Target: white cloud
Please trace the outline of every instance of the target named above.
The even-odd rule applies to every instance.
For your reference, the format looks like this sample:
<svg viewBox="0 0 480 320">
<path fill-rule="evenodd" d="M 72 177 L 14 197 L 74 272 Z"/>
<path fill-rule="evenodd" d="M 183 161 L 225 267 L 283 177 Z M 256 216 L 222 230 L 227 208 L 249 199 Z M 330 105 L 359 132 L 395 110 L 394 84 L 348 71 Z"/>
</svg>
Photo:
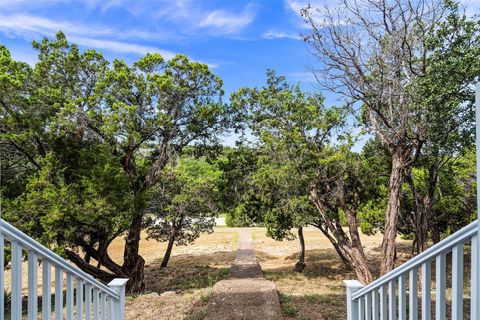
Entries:
<svg viewBox="0 0 480 320">
<path fill-rule="evenodd" d="M 301 40 L 302 38 L 299 34 L 299 33 L 292 32 L 288 32 L 272 30 L 269 30 L 264 33 L 263 32 L 262 38 L 267 39 L 280 39 L 285 38 L 297 40 Z"/>
<path fill-rule="evenodd" d="M 157 32 L 151 32 L 133 29 L 122 29 L 120 30 L 99 25 L 73 23 L 62 21 L 53 20 L 37 16 L 19 14 L 0 16 L 0 30 L 14 32 L 12 33 L 29 32 L 51 35 L 61 30 L 66 33 L 94 37 L 136 38 L 153 40 L 152 39 L 164 39 L 172 37 L 174 35 Z"/>
<path fill-rule="evenodd" d="M 247 6 L 242 12 L 241 14 L 235 14 L 227 12 L 223 10 L 216 10 L 212 11 L 205 16 L 198 24 L 199 27 L 204 28 L 213 28 L 223 34 L 237 33 L 242 30 L 247 26 L 250 25 L 254 18 L 254 15 L 251 9 L 250 10 L 251 6 Z"/>
<path fill-rule="evenodd" d="M 309 2 L 305 0 L 286 0 L 286 4 L 295 14 L 300 15 L 301 10 L 307 6 Z"/>
<path fill-rule="evenodd" d="M 287 79 L 304 83 L 317 83 L 317 81 L 313 72 L 307 71 L 303 72 L 295 72 L 288 74 L 287 75 Z"/>
<path fill-rule="evenodd" d="M 169 21 L 177 24 L 184 33 L 190 35 L 204 34 L 217 35 L 228 35 L 237 34 L 242 31 L 254 21 L 256 13 L 253 4 L 248 4 L 242 8 L 240 12 L 235 12 L 228 10 L 219 9 L 211 10 L 202 6 L 200 1 L 184 0 L 178 0 L 170 2 L 163 2 L 161 9 L 156 11 L 155 18 Z"/>
<path fill-rule="evenodd" d="M 174 53 L 149 46 L 111 39 L 115 37 L 124 38 L 152 38 L 154 34 L 132 30 L 123 31 L 98 26 L 67 23 L 69 22 L 55 21 L 40 17 L 25 15 L 12 15 L 10 16 L 0 16 L 0 31 L 10 35 L 18 35 L 29 40 L 36 37 L 43 36 L 53 36 L 57 31 L 61 30 L 67 35 L 69 39 L 81 45 L 123 53 L 134 53 L 142 56 L 148 52 L 159 52 L 167 59 L 173 58 Z"/>
<path fill-rule="evenodd" d="M 168 60 L 174 57 L 175 53 L 165 50 L 161 50 L 155 47 L 142 45 L 137 44 L 118 41 L 101 39 L 81 37 L 82 36 L 71 36 L 70 39 L 74 42 L 87 47 L 93 47 L 99 49 L 103 49 L 121 53 L 134 53 L 140 55 L 144 55 L 148 53 L 152 53 L 157 52 L 161 54 L 164 59 Z"/>
</svg>

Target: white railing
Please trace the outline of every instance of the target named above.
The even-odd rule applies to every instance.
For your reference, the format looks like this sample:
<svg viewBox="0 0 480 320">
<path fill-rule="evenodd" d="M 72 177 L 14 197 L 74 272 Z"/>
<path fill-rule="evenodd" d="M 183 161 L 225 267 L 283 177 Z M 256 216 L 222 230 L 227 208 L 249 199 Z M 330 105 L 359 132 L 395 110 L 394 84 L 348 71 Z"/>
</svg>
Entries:
<svg viewBox="0 0 480 320">
<path fill-rule="evenodd" d="M 11 284 L 8 289 L 11 295 L 10 308 L 10 320 L 21 320 L 25 313 L 29 320 L 37 320 L 40 313 L 44 320 L 82 319 L 91 320 L 124 320 L 125 288 L 128 279 L 115 279 L 106 286 L 89 275 L 71 264 L 6 222 L 0 218 L 0 319 L 7 319 L 5 290 L 4 251 L 6 241 L 10 244 L 11 252 Z M 27 253 L 28 261 L 25 267 L 28 271 L 28 287 L 27 310 L 23 310 L 22 278 L 23 274 L 23 252 Z M 41 309 L 38 305 L 38 272 L 39 266 L 41 264 L 42 282 Z M 52 287 L 54 282 L 54 303 L 52 307 Z M 52 267 L 54 271 L 54 281 L 52 281 Z M 54 313 L 52 317 L 52 308 Z"/>
<path fill-rule="evenodd" d="M 480 319 L 478 290 L 479 286 L 478 224 L 476 221 L 418 255 L 365 287 L 359 282 L 355 280 L 344 281 L 347 288 L 347 320 L 360 319 L 418 319 L 419 309 L 421 314 L 421 319 L 432 319 L 431 310 L 431 304 L 432 264 L 435 263 L 435 319 L 446 319 L 447 291 L 446 282 L 447 254 L 451 252 L 451 272 L 452 276 L 451 297 L 451 319 L 464 319 L 464 294 L 467 293 L 464 287 L 464 246 L 469 245 L 471 253 L 470 292 L 470 319 Z M 419 304 L 418 293 L 419 274 L 421 274 L 421 304 Z"/>
<path fill-rule="evenodd" d="M 477 220 L 454 234 L 428 249 L 382 277 L 364 287 L 361 283 L 355 280 L 344 281 L 347 289 L 347 320 L 363 319 L 372 320 L 417 319 L 420 312 L 422 320 L 432 319 L 432 265 L 435 264 L 435 290 L 434 311 L 435 319 L 440 320 L 446 319 L 447 293 L 447 254 L 451 254 L 451 314 L 450 318 L 456 320 L 464 319 L 464 296 L 470 293 L 470 320 L 480 320 L 480 224 Z M 480 82 L 476 86 L 476 132 L 477 208 L 480 208 Z M 465 290 L 464 247 L 469 247 L 471 255 L 470 285 L 470 289 Z M 419 281 L 421 289 L 421 299 L 419 304 Z M 477 209 L 477 215 L 480 215 L 480 210 Z"/>
</svg>

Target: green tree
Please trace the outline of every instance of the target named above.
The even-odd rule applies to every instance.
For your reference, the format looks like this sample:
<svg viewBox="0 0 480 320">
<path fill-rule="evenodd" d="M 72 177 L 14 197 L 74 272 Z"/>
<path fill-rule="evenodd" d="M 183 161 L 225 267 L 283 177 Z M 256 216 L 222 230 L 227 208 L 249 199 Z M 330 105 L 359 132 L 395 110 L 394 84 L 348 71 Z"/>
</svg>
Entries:
<svg viewBox="0 0 480 320">
<path fill-rule="evenodd" d="M 250 130 L 259 140 L 261 151 L 257 176 L 258 192 L 271 207 L 266 214 L 266 225 L 269 229 L 269 233 L 279 239 L 291 235 L 289 231 L 291 227 L 301 227 L 306 224 L 317 226 L 331 242 L 346 265 L 355 269 L 360 280 L 366 283 L 372 280 L 366 261 L 358 232 L 356 213 L 358 202 L 362 197 L 359 193 L 360 183 L 352 183 L 355 170 L 341 165 L 354 156 L 343 147 L 336 149 L 331 146 L 333 138 L 338 143 L 344 139 L 348 139 L 348 135 L 341 136 L 339 130 L 344 124 L 346 116 L 344 108 L 326 108 L 323 103 L 323 96 L 302 92 L 299 86 L 292 86 L 287 83 L 284 77 L 276 75 L 274 71 L 267 71 L 267 84 L 261 88 L 242 88 L 231 96 L 232 103 L 243 107 L 250 117 L 249 122 Z M 345 233 L 342 228 L 340 207 L 348 217 L 349 234 Z M 302 216 L 313 212 L 312 216 Z"/>
<path fill-rule="evenodd" d="M 436 217 L 434 208 L 437 197 L 438 184 L 443 166 L 456 159 L 474 145 L 474 85 L 479 78 L 480 70 L 480 21 L 477 16 L 470 20 L 460 11 L 458 3 L 447 0 L 448 16 L 438 24 L 437 28 L 430 34 L 426 44 L 429 54 L 426 60 L 426 67 L 422 77 L 417 78 L 411 83 L 410 92 L 418 108 L 423 110 L 427 119 L 425 129 L 427 138 L 421 151 L 420 160 L 416 167 L 425 171 L 427 184 L 426 188 L 415 188 L 415 178 L 408 178 L 413 194 L 413 204 L 416 251 L 421 252 L 426 249 L 429 230 L 435 243 L 440 241 L 439 233 L 436 229 L 440 217 Z M 407 169 L 406 175 L 411 174 Z"/>
<path fill-rule="evenodd" d="M 225 147 L 222 153 L 215 162 L 219 166 L 222 171 L 221 196 L 220 202 L 222 212 L 226 213 L 226 225 L 231 226 L 242 227 L 263 224 L 262 208 L 263 204 L 256 192 L 252 183 L 252 177 L 257 170 L 258 155 L 259 150 L 253 146 L 249 146 L 244 143 L 240 143 L 235 147 Z"/>
<path fill-rule="evenodd" d="M 217 213 L 218 187 L 222 173 L 216 165 L 210 164 L 203 158 L 197 159 L 184 157 L 173 167 L 169 165 L 163 172 L 159 184 L 152 190 L 153 194 L 147 214 L 148 219 L 147 230 L 148 236 L 157 240 L 169 242 L 161 264 L 161 269 L 167 266 L 174 245 L 186 245 L 195 241 L 202 232 L 213 232 Z"/>
<path fill-rule="evenodd" d="M 459 105 L 452 102 L 468 91 L 468 84 L 477 73 L 476 66 L 479 60 L 473 61 L 478 54 L 478 32 L 475 24 L 466 24 L 458 14 L 457 6 L 449 1 L 442 3 L 430 0 L 397 2 L 354 1 L 344 0 L 335 11 L 327 11 L 309 6 L 301 11 L 312 30 L 306 39 L 319 63 L 315 71 L 316 76 L 323 86 L 346 97 L 353 102 L 361 102 L 364 126 L 370 130 L 388 151 L 390 158 L 390 175 L 383 233 L 381 273 L 385 274 L 395 267 L 395 242 L 401 207 L 400 198 L 405 175 L 421 154 L 422 147 L 439 132 L 432 123 L 446 124 L 450 131 L 450 124 L 454 124 Z M 444 89 L 437 80 L 437 76 L 448 84 Z M 471 62 L 474 68 L 471 74 L 465 69 L 455 68 L 470 68 Z M 442 97 L 447 97 L 447 101 L 443 104 Z"/>
<path fill-rule="evenodd" d="M 77 46 L 69 44 L 63 34 L 59 33 L 55 40 L 44 39 L 41 43 L 33 43 L 39 54 L 39 61 L 32 70 L 27 64 L 12 61 L 7 49 L 0 50 L 2 97 L 0 127 L 2 131 L 2 140 L 7 141 L 27 158 L 37 170 L 37 174 L 31 178 L 23 195 L 13 202 L 11 220 L 21 222 L 21 227 L 37 234 L 40 238 L 46 234 L 45 243 L 54 245 L 81 268 L 105 281 L 115 277 L 128 277 L 128 291 L 141 291 L 144 287 L 144 260 L 139 254 L 140 236 L 152 191 L 160 181 L 162 170 L 179 155 L 188 144 L 216 142 L 217 137 L 230 122 L 231 113 L 222 101 L 222 81 L 210 71 L 205 64 L 190 61 L 187 57 L 179 55 L 166 62 L 159 54 L 148 54 L 130 66 L 116 59 L 110 68 L 100 53 L 90 50 L 81 53 Z M 124 261 L 118 264 L 108 256 L 108 247 L 112 240 L 125 233 Z M 24 207 L 28 200 L 31 205 L 27 220 L 18 208 Z M 108 212 L 100 218 L 105 223 L 97 223 L 97 206 Z M 59 226 L 67 226 L 67 236 L 61 235 Z M 89 262 L 92 257 L 98 262 L 96 266 Z"/>
</svg>

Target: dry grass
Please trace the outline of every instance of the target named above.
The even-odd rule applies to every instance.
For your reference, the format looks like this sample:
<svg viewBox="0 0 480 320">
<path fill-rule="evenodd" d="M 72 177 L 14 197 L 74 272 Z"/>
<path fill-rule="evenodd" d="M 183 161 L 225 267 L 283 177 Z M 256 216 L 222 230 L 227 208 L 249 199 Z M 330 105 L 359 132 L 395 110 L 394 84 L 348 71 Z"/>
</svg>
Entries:
<svg viewBox="0 0 480 320">
<path fill-rule="evenodd" d="M 218 281 L 228 276 L 229 268 L 234 260 L 238 239 L 238 229 L 221 227 L 215 229 L 215 233 L 202 235 L 193 245 L 175 247 L 168 267 L 162 270 L 159 266 L 166 245 L 153 240 L 141 240 L 140 251 L 146 262 L 145 278 L 146 290 L 141 295 L 127 297 L 126 314 L 128 320 L 173 319 L 202 320 L 205 315 L 207 302 L 211 296 L 211 287 Z M 313 228 L 304 229 L 306 245 L 306 269 L 300 274 L 292 271 L 298 255 L 298 241 L 275 241 L 267 237 L 264 228 L 251 228 L 255 245 L 256 255 L 266 278 L 275 282 L 279 291 L 285 319 L 314 320 L 327 319 L 346 319 L 345 289 L 341 280 L 356 278 L 355 274 L 346 270 L 329 241 L 317 230 Z M 374 278 L 378 276 L 381 254 L 380 249 L 382 235 L 361 236 Z M 410 258 L 410 241 L 398 240 L 398 262 L 402 263 Z M 111 245 L 110 254 L 116 261 L 121 261 L 123 252 L 123 239 L 118 239 Z M 468 292 L 469 270 L 469 251 L 466 247 L 465 286 Z M 447 288 L 450 288 L 451 269 L 450 262 L 447 268 Z M 432 288 L 435 288 L 435 263 L 432 263 Z M 468 314 L 468 296 L 465 296 L 465 314 Z M 435 294 L 432 290 L 432 310 L 434 307 Z M 5 279 L 8 284 L 10 279 L 7 272 Z M 447 302 L 447 315 L 451 306 Z M 27 277 L 23 277 L 25 289 Z M 451 253 L 446 260 L 451 262 Z M 447 289 L 447 298 L 451 290 Z"/>
<path fill-rule="evenodd" d="M 146 293 L 136 296 L 127 297 L 126 310 L 126 318 L 134 320 L 163 319 L 182 319 L 200 314 L 202 306 L 205 304 L 212 286 L 218 281 L 224 278 L 228 275 L 230 265 L 233 263 L 238 240 L 238 233 L 236 229 L 224 228 L 215 228 L 215 232 L 211 234 L 203 234 L 194 244 L 187 246 L 178 246 L 174 247 L 168 268 L 161 270 L 159 267 L 166 245 L 153 240 L 146 240 L 144 234 L 140 244 L 140 252 L 146 261 L 145 279 L 146 285 Z M 109 253 L 116 262 L 122 262 L 124 239 L 116 239 L 109 249 Z M 23 291 L 25 310 L 28 284 L 27 263 L 23 262 L 22 272 Z M 38 293 L 41 297 L 42 289 L 42 271 L 40 266 L 38 272 Z M 6 270 L 4 279 L 7 288 L 10 288 L 10 270 Z M 52 282 L 52 293 L 56 292 Z"/>
<path fill-rule="evenodd" d="M 201 319 L 206 304 L 211 294 L 211 287 L 217 282 L 227 277 L 230 265 L 234 262 L 238 239 L 238 233 L 236 229 L 226 228 L 216 228 L 213 234 L 203 234 L 193 245 L 176 247 L 173 250 L 169 265 L 166 269 L 160 269 L 160 264 L 165 248 L 165 244 L 154 241 L 142 241 L 140 250 L 146 261 L 145 280 L 147 293 L 136 296 L 128 297 L 126 305 L 126 319 L 136 320 L 165 319 Z M 123 244 L 120 240 L 112 246 L 112 256 L 120 260 L 123 249 Z"/>
<path fill-rule="evenodd" d="M 307 266 L 303 273 L 297 273 L 292 270 L 296 261 L 299 249 L 297 241 L 275 241 L 267 237 L 263 228 L 256 228 L 255 233 L 255 246 L 257 258 L 266 278 L 275 282 L 280 294 L 285 319 L 346 319 L 346 306 L 345 289 L 341 280 L 350 279 L 356 279 L 355 274 L 346 270 L 340 259 L 330 243 L 319 231 L 313 228 L 306 228 L 304 232 L 306 247 L 306 262 Z M 375 275 L 378 275 L 378 269 L 380 258 L 380 246 L 382 239 L 381 235 L 363 236 L 362 239 L 370 265 Z M 399 239 L 398 246 L 398 258 L 401 263 L 409 258 L 408 252 L 410 243 Z"/>
</svg>

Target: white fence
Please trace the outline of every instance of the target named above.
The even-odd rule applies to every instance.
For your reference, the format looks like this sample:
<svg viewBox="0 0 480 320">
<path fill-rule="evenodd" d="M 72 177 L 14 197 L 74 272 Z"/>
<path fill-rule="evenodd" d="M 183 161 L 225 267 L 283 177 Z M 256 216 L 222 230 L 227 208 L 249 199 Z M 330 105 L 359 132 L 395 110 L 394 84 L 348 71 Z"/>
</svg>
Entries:
<svg viewBox="0 0 480 320">
<path fill-rule="evenodd" d="M 115 279 L 106 286 L 60 257 L 6 222 L 0 218 L 0 319 L 8 319 L 5 308 L 6 302 L 5 292 L 4 253 L 5 241 L 9 242 L 11 249 L 11 283 L 9 290 L 11 295 L 10 308 L 10 314 L 11 320 L 20 320 L 26 315 L 29 320 L 37 320 L 40 313 L 41 319 L 70 320 L 76 319 L 97 320 L 124 320 L 125 288 L 128 279 Z M 25 266 L 28 270 L 28 296 L 26 310 L 24 310 L 23 296 L 22 292 L 23 260 L 24 252 L 28 257 L 28 262 Z M 40 264 L 42 277 L 41 309 L 38 305 L 38 271 Z M 52 283 L 54 283 L 54 303 L 52 307 Z M 52 267 L 54 271 L 54 279 L 52 279 Z"/>
<path fill-rule="evenodd" d="M 479 308 L 479 283 L 478 222 L 476 221 L 435 245 L 367 286 L 363 287 L 360 282 L 353 280 L 344 281 L 347 287 L 347 308 L 348 320 L 359 319 L 380 320 L 389 319 L 418 319 L 421 313 L 421 319 L 432 319 L 431 301 L 432 267 L 433 261 L 435 264 L 435 319 L 446 319 L 447 293 L 447 254 L 451 253 L 451 315 L 450 319 L 464 319 L 464 297 L 467 293 L 464 287 L 464 247 L 468 246 L 471 252 L 470 291 L 470 319 L 480 319 Z M 421 285 L 421 304 L 419 304 L 419 281 Z"/>
</svg>

